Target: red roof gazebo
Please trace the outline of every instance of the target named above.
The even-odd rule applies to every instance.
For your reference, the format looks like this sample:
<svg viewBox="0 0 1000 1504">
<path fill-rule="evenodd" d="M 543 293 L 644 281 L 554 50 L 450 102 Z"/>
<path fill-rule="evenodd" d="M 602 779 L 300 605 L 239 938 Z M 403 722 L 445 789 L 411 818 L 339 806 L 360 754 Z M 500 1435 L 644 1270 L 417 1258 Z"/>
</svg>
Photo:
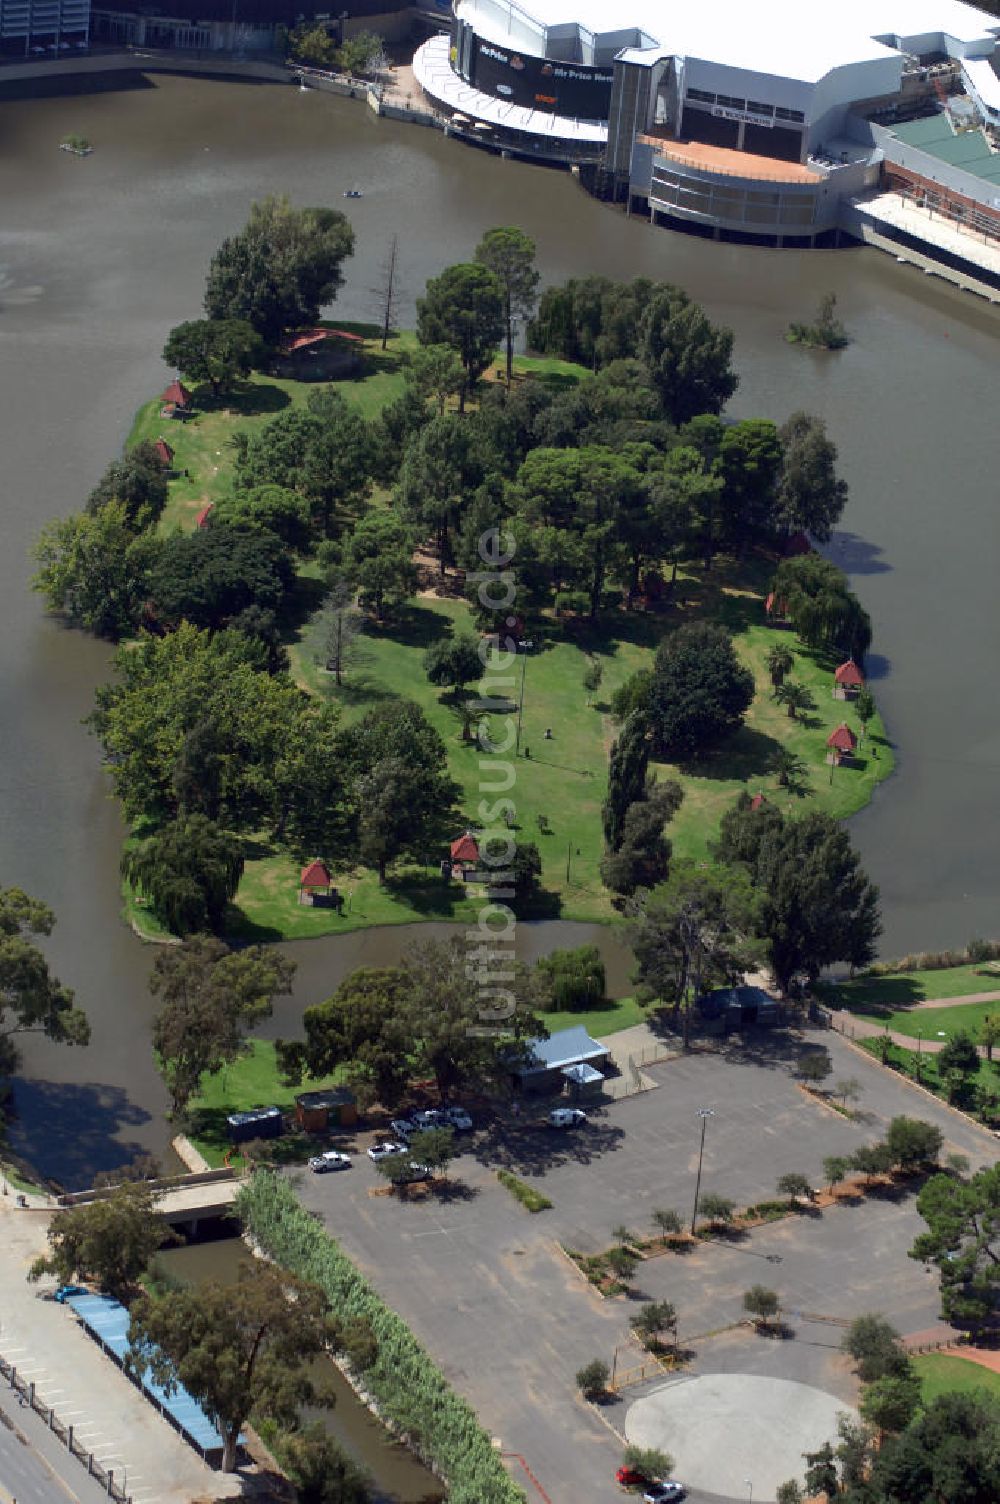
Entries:
<svg viewBox="0 0 1000 1504">
<path fill-rule="evenodd" d="M 838 765 L 844 757 L 851 756 L 857 748 L 857 737 L 846 723 L 842 723 L 828 736 L 826 744 L 829 749 L 827 757 L 828 762 Z"/>
<path fill-rule="evenodd" d="M 834 679 L 834 696 L 843 699 L 853 697 L 865 683 L 863 673 L 852 658 L 843 663 L 835 670 Z"/>
<path fill-rule="evenodd" d="M 168 470 L 172 467 L 174 456 L 174 450 L 161 436 L 155 442 L 153 446 L 162 467 Z"/>
<path fill-rule="evenodd" d="M 179 409 L 189 409 L 192 400 L 191 394 L 177 377 L 163 393 L 161 399 L 164 404 Z"/>
<path fill-rule="evenodd" d="M 809 538 L 804 531 L 800 530 L 790 535 L 786 541 L 784 549 L 784 557 L 791 557 L 807 555 L 813 551 Z"/>
<path fill-rule="evenodd" d="M 450 847 L 450 855 L 452 863 L 458 865 L 477 866 L 480 856 L 478 844 L 470 831 L 466 830 L 462 835 L 451 842 Z"/>
<path fill-rule="evenodd" d="M 756 811 L 769 802 L 763 792 L 759 792 L 752 796 L 750 802 L 750 806 L 751 811 Z"/>
<path fill-rule="evenodd" d="M 301 870 L 299 882 L 299 903 L 311 903 L 315 894 L 319 893 L 329 895 L 332 885 L 332 879 L 328 869 L 322 860 L 314 859 Z"/>
<path fill-rule="evenodd" d="M 769 619 L 776 622 L 785 622 L 788 618 L 788 612 L 787 601 L 783 598 L 778 596 L 773 592 L 769 592 L 765 600 L 765 611 Z"/>
</svg>

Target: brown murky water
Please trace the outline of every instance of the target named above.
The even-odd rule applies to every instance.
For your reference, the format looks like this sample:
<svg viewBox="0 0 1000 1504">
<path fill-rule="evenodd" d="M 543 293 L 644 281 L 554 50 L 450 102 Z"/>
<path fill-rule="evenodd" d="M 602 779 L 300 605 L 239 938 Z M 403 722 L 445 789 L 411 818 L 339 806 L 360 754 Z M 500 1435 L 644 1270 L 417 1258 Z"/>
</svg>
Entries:
<svg viewBox="0 0 1000 1504">
<path fill-rule="evenodd" d="M 71 1182 L 137 1145 L 163 1147 L 163 1094 L 148 1051 L 148 953 L 119 922 L 117 871 L 121 828 L 82 720 L 106 668 L 106 649 L 45 619 L 28 588 L 28 550 L 43 520 L 76 508 L 126 434 L 132 410 L 166 375 L 157 354 L 171 325 L 198 314 L 205 267 L 217 242 L 244 220 L 250 200 L 270 191 L 338 206 L 345 187 L 361 185 L 365 196 L 348 204 L 358 243 L 338 305 L 346 317 L 369 317 L 377 271 L 391 235 L 399 235 L 405 319 L 429 274 L 466 255 L 489 226 L 517 222 L 535 236 L 546 281 L 597 270 L 617 277 L 643 273 L 677 280 L 736 332 L 741 385 L 732 412 L 782 417 L 799 405 L 825 415 L 852 489 L 845 527 L 831 546 L 875 618 L 877 694 L 899 749 L 899 773 L 852 828 L 884 895 L 886 954 L 999 933 L 1000 713 L 993 685 L 1000 649 L 995 583 L 1000 540 L 995 474 L 997 311 L 872 251 L 788 253 L 714 244 L 654 229 L 587 198 L 569 175 L 498 159 L 422 129 L 379 121 L 362 105 L 288 88 L 159 76 L 147 85 L 80 97 L 0 102 L 0 518 L 0 878 L 46 897 L 60 916 L 50 953 L 94 1020 L 94 1045 L 83 1053 L 30 1044 L 18 1099 L 29 1147 Z M 292 1010 L 316 1000 L 365 955 L 394 955 L 406 932 L 298 944 L 300 975 Z M 835 358 L 790 349 L 781 337 L 788 320 L 807 315 L 831 288 L 855 342 Z M 58 152 L 57 143 L 71 129 L 87 134 L 97 149 L 86 161 Z M 524 939 L 529 948 L 586 937 L 547 931 Z"/>
</svg>

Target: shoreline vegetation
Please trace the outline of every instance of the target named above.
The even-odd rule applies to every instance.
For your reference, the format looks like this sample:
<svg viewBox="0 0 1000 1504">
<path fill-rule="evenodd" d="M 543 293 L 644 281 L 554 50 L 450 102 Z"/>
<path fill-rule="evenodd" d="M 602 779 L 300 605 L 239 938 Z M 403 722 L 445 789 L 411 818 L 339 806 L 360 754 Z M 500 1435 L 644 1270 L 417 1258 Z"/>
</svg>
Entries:
<svg viewBox="0 0 1000 1504">
<path fill-rule="evenodd" d="M 795 633 L 768 625 L 765 602 L 778 557 L 756 548 L 740 559 L 717 554 L 710 572 L 698 560 L 677 561 L 668 599 L 629 610 L 623 604 L 604 608 L 597 624 L 574 612 L 538 611 L 526 623 L 536 644 L 524 667 L 523 752 L 518 762 L 519 830 L 537 843 L 542 861 L 540 888 L 521 916 L 612 923 L 619 916 L 599 873 L 602 845 L 600 811 L 607 789 L 607 754 L 617 731 L 610 701 L 634 673 L 652 666 L 657 643 L 673 626 L 692 621 L 721 621 L 733 635 L 738 658 L 754 675 L 755 695 L 743 728 L 720 750 L 682 765 L 663 761 L 650 764 L 658 779 L 677 779 L 685 798 L 669 829 L 675 854 L 704 861 L 724 811 L 740 793 L 760 794 L 789 814 L 818 808 L 842 820 L 862 809 L 894 768 L 893 748 L 877 713 L 862 729 L 859 753 L 852 766 L 830 769 L 824 762 L 826 737 L 852 713 L 852 705 L 831 697 L 836 655 L 805 646 Z M 419 589 L 386 622 L 365 619 L 356 664 L 339 688 L 318 660 L 316 618 L 307 614 L 285 637 L 291 675 L 302 690 L 338 708 L 343 723 L 355 722 L 370 706 L 402 696 L 415 700 L 444 741 L 463 810 L 471 810 L 479 779 L 475 744 L 464 740 L 453 697 L 428 683 L 421 664 L 426 647 L 438 634 L 463 637 L 476 632 L 473 610 L 462 594 L 463 572 L 449 565 L 442 575 L 432 560 L 418 553 Z M 353 866 L 335 875 L 342 908 L 308 907 L 298 903 L 299 859 L 262 835 L 253 839 L 224 932 L 233 941 L 278 941 L 345 933 L 382 925 L 475 919 L 483 890 L 442 878 L 429 866 L 399 861 L 383 885 L 372 870 Z M 194 413 L 181 424 L 163 421 L 160 398 L 145 402 L 136 414 L 125 450 L 165 438 L 175 452 L 158 534 L 194 533 L 206 507 L 224 507 L 233 485 L 236 433 L 258 434 L 278 412 L 303 411 L 315 383 L 252 373 L 223 398 L 199 388 Z M 406 362 L 420 349 L 413 331 L 393 332 L 384 351 L 372 326 L 340 322 L 337 327 L 364 339 L 359 374 L 330 384 L 365 420 L 374 420 L 406 392 Z M 594 378 L 584 365 L 552 357 L 516 356 L 512 365 L 515 387 L 565 391 L 582 388 Z M 777 641 L 790 649 L 792 673 L 813 702 L 793 718 L 773 694 L 766 658 Z M 145 941 L 168 942 L 173 938 L 127 881 L 123 881 L 124 918 Z M 316 596 L 316 565 L 308 558 L 299 565 L 299 589 Z M 778 748 L 797 760 L 797 776 L 783 787 Z M 583 679 L 597 665 L 600 689 L 588 694 Z M 386 508 L 388 493 L 376 486 L 372 505 Z M 500 385 L 493 367 L 483 386 Z"/>
</svg>

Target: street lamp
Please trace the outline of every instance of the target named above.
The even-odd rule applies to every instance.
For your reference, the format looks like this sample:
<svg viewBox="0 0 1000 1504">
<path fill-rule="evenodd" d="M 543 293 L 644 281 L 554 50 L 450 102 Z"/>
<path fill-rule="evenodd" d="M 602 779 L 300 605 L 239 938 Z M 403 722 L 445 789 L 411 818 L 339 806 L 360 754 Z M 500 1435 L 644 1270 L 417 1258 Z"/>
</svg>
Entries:
<svg viewBox="0 0 1000 1504">
<path fill-rule="evenodd" d="M 714 1115 L 714 1109 L 708 1108 L 701 1108 L 698 1113 L 701 1120 L 701 1133 L 695 1194 L 691 1225 L 691 1234 L 694 1235 L 698 1208 L 707 1120 Z"/>
<path fill-rule="evenodd" d="M 534 645 L 532 640 L 521 640 L 518 645 L 523 651 L 522 663 L 515 747 L 515 757 L 519 754 L 521 738 L 527 656 L 528 652 Z"/>
<path fill-rule="evenodd" d="M 752 1504 L 753 1489 L 752 1480 L 748 1475 L 744 1481 L 748 1489 L 748 1504 Z"/>
</svg>

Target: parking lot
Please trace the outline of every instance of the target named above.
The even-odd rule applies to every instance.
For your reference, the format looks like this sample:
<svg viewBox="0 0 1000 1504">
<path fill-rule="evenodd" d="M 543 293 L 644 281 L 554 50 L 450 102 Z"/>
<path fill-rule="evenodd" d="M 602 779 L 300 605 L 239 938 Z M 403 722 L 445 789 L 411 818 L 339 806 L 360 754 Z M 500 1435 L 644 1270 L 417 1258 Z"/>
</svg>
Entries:
<svg viewBox="0 0 1000 1504">
<path fill-rule="evenodd" d="M 648 1234 L 652 1208 L 665 1205 L 691 1216 L 702 1107 L 715 1108 L 706 1135 L 702 1188 L 746 1204 L 775 1196 L 775 1179 L 785 1171 L 801 1171 L 820 1185 L 823 1158 L 880 1136 L 889 1118 L 901 1112 L 938 1122 L 946 1134 L 945 1152 L 963 1151 L 975 1165 L 996 1158 L 989 1136 L 861 1056 L 835 1035 L 811 1039 L 830 1048 L 837 1078 L 854 1075 L 862 1084 L 861 1122 L 851 1122 L 805 1096 L 791 1074 L 799 1044 L 774 1038 L 753 1049 L 684 1057 L 650 1069 L 658 1088 L 595 1111 L 585 1127 L 561 1131 L 539 1127 L 524 1114 L 460 1138 L 462 1152 L 444 1189 L 409 1200 L 369 1194 L 383 1183 L 365 1154 L 366 1135 L 339 1145 L 355 1152 L 352 1170 L 332 1176 L 303 1176 L 302 1196 L 415 1331 L 506 1452 L 523 1455 L 554 1504 L 614 1498 L 625 1410 L 641 1389 L 598 1411 L 575 1393 L 574 1372 L 593 1357 L 635 1364 L 640 1354 L 628 1345 L 630 1299 L 601 1300 L 560 1251 L 559 1244 L 587 1251 L 609 1246 L 616 1224 Z M 636 1276 L 636 1299 L 671 1299 L 680 1313 L 680 1340 L 695 1338 L 694 1372 L 762 1372 L 818 1386 L 850 1404 L 855 1392 L 835 1322 L 867 1310 L 882 1310 L 906 1333 L 928 1330 L 938 1322 L 937 1281 L 906 1254 L 920 1223 L 910 1193 L 897 1200 L 874 1199 L 764 1226 L 738 1243 L 713 1242 L 688 1253 L 643 1261 Z M 777 1343 L 742 1332 L 710 1340 L 702 1337 L 740 1319 L 743 1290 L 758 1281 L 777 1290 L 790 1317 L 792 1340 Z M 553 1199 L 552 1209 L 532 1217 L 496 1182 L 495 1168 L 510 1168 Z"/>
</svg>

